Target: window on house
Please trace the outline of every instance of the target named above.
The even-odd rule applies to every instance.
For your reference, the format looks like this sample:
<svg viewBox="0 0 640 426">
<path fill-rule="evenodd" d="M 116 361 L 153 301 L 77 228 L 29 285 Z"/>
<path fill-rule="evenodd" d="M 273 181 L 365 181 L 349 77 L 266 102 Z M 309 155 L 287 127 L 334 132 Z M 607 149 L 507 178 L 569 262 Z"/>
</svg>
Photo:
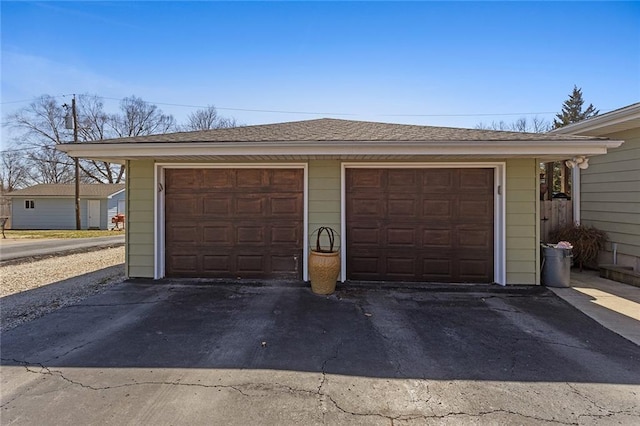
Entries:
<svg viewBox="0 0 640 426">
<path fill-rule="evenodd" d="M 33 200 L 25 200 L 25 209 L 34 209 L 35 207 L 35 201 Z"/>
</svg>

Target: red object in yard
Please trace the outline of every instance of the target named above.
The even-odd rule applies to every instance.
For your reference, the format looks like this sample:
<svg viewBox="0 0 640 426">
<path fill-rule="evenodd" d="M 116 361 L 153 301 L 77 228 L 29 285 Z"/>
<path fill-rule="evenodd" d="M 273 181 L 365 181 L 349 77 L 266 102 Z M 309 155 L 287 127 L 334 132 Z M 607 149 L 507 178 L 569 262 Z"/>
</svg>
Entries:
<svg viewBox="0 0 640 426">
<path fill-rule="evenodd" d="M 120 229 L 120 224 L 122 224 L 122 228 L 124 228 L 125 219 L 125 215 L 123 214 L 117 214 L 111 219 L 111 223 L 115 224 L 115 227 L 112 229 Z"/>
</svg>

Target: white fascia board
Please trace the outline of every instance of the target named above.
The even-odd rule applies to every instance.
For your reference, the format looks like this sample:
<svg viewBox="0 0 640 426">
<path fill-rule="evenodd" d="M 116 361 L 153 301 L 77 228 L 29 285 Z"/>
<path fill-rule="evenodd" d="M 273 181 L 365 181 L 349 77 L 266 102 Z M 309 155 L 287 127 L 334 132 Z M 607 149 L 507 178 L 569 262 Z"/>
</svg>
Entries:
<svg viewBox="0 0 640 426">
<path fill-rule="evenodd" d="M 231 143 L 156 143 L 134 144 L 74 144 L 58 145 L 58 149 L 67 153 L 72 157 L 89 158 L 135 158 L 195 156 L 205 156 L 209 155 L 222 156 L 269 155 L 273 156 L 310 155 L 456 155 L 500 156 L 581 155 L 605 154 L 608 149 L 620 146 L 624 141 L 604 140 L 536 141 L 421 141 L 391 141 L 387 142 L 371 141 L 291 142 L 267 142 L 251 143 L 247 142 Z"/>
<path fill-rule="evenodd" d="M 640 103 L 625 108 L 600 115 L 550 131 L 550 133 L 561 134 L 570 134 L 579 135 L 591 132 L 601 131 L 601 134 L 607 133 L 605 129 L 636 120 L 640 120 Z M 630 128 L 636 126 L 630 123 Z"/>
</svg>

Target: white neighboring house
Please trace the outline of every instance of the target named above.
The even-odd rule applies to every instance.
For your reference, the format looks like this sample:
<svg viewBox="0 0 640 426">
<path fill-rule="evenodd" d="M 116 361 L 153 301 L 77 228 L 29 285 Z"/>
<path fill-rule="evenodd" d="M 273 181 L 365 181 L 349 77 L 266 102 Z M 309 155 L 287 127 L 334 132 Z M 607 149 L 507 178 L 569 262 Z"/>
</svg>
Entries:
<svg viewBox="0 0 640 426">
<path fill-rule="evenodd" d="M 575 167 L 573 177 L 573 188 L 580 188 L 574 194 L 574 217 L 577 222 L 595 227 L 607 232 L 610 241 L 605 252 L 601 256 L 600 262 L 608 264 L 614 263 L 620 266 L 632 267 L 635 272 L 640 272 L 640 102 L 552 131 L 558 134 L 603 137 L 625 141 L 619 148 L 610 148 L 606 154 L 593 156 L 588 159 L 588 168 L 582 169 Z"/>
<path fill-rule="evenodd" d="M 7 197 L 11 199 L 11 229 L 21 230 L 28 229 L 76 229 L 74 195 L 75 197 L 75 184 L 40 184 L 8 193 Z M 81 184 L 80 189 L 80 212 L 82 229 L 110 229 L 114 227 L 111 221 L 112 217 L 119 213 L 124 214 L 125 210 L 125 184 Z"/>
</svg>

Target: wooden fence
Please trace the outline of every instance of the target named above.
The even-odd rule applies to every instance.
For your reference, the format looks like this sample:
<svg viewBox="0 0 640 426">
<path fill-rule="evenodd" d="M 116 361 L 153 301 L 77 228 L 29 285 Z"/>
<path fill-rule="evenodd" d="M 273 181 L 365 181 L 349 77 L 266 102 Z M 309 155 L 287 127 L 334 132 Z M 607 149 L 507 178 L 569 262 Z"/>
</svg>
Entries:
<svg viewBox="0 0 640 426">
<path fill-rule="evenodd" d="M 549 241 L 549 235 L 554 231 L 560 228 L 573 223 L 573 206 L 571 200 L 559 199 L 540 201 L 540 218 L 541 222 L 540 233 L 541 242 L 551 242 L 555 243 L 557 241 Z"/>
</svg>

